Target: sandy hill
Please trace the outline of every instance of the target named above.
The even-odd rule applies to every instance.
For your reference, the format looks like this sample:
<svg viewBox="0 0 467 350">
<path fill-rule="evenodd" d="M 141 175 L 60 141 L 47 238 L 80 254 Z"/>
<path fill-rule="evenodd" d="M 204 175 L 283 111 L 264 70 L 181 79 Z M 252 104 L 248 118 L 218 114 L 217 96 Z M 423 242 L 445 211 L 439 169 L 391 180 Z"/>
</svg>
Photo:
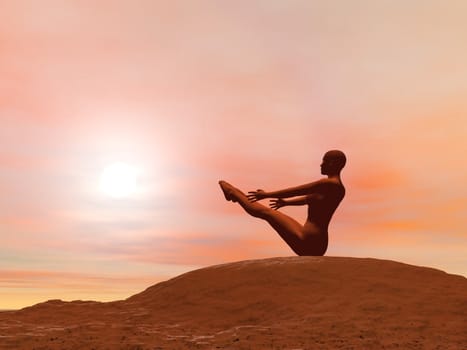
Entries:
<svg viewBox="0 0 467 350">
<path fill-rule="evenodd" d="M 244 261 L 214 266 L 192 271 L 151 287 L 125 300 L 108 303 L 79 301 L 69 302 L 53 300 L 17 311 L 0 313 L 0 349 L 194 349 L 454 349 L 467 349 L 467 278 L 430 268 L 414 266 L 386 260 L 338 257 L 289 257 Z"/>
</svg>

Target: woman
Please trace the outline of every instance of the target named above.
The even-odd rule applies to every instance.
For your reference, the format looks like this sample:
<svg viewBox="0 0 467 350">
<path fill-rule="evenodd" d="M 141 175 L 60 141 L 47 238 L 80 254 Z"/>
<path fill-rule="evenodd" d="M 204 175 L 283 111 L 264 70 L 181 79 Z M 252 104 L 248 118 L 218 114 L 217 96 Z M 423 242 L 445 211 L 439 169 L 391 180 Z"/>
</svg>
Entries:
<svg viewBox="0 0 467 350">
<path fill-rule="evenodd" d="M 284 240 L 297 255 L 321 256 L 325 254 L 328 244 L 328 225 L 333 214 L 345 195 L 345 189 L 341 181 L 340 173 L 346 162 L 346 158 L 343 152 L 336 150 L 330 150 L 324 155 L 321 167 L 321 173 L 327 177 L 311 183 L 278 191 L 267 192 L 262 190 L 250 191 L 248 195 L 226 182 L 221 180 L 219 184 L 227 200 L 239 203 L 249 215 L 266 220 Z M 304 205 L 308 205 L 308 216 L 304 225 L 276 210 L 282 207 L 290 205 Z M 268 198 L 276 198 L 270 201 L 270 209 L 256 201 Z M 286 200 L 290 197 L 297 197 Z"/>
</svg>

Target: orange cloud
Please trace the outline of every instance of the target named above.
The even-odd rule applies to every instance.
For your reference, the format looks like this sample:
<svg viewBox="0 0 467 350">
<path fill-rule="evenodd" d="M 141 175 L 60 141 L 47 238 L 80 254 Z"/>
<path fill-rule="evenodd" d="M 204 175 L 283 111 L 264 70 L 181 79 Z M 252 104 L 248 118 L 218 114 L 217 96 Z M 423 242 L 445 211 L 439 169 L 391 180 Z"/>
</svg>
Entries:
<svg viewBox="0 0 467 350">
<path fill-rule="evenodd" d="M 246 233 L 238 231 L 239 238 L 234 238 L 230 235 L 226 237 L 225 232 L 202 233 L 190 232 L 181 232 L 165 233 L 164 236 L 156 236 L 135 240 L 128 246 L 123 247 L 118 254 L 121 259 L 137 262 L 156 263 L 199 266 L 213 264 L 241 259 L 247 259 L 253 256 L 267 256 L 268 251 L 274 251 L 282 247 L 282 242 L 275 232 L 269 232 L 268 226 L 264 226 L 265 230 L 258 230 L 258 228 Z M 277 236 L 277 239 L 270 239 L 270 235 Z"/>
<path fill-rule="evenodd" d="M 11 309 L 18 308 L 52 299 L 72 300 L 79 299 L 83 300 L 88 299 L 105 301 L 121 299 L 128 297 L 135 293 L 140 291 L 157 282 L 167 279 L 167 276 L 147 275 L 122 275 L 118 276 L 112 275 L 97 274 L 93 275 L 73 272 L 41 270 L 0 270 L 0 283 L 2 286 L 0 293 L 0 309 Z"/>
</svg>

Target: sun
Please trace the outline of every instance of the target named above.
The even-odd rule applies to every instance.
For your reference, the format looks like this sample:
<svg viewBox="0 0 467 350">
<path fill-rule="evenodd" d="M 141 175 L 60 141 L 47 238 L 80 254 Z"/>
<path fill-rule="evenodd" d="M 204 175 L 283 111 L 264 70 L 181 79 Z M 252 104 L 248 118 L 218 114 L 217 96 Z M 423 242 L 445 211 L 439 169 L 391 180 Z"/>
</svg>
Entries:
<svg viewBox="0 0 467 350">
<path fill-rule="evenodd" d="M 102 192 L 113 198 L 124 198 L 129 196 L 134 193 L 135 193 L 137 185 L 137 172 L 136 168 L 126 163 L 121 162 L 117 162 L 107 166 L 103 171 L 100 178 L 100 185 L 99 187 Z"/>
</svg>

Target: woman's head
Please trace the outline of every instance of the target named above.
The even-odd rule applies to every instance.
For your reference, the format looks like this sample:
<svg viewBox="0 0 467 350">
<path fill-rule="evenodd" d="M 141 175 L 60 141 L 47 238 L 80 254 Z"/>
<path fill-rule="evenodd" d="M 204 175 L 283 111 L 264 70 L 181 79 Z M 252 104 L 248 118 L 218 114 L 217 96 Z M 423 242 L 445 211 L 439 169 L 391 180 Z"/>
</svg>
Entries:
<svg viewBox="0 0 467 350">
<path fill-rule="evenodd" d="M 345 154 L 341 151 L 337 150 L 331 150 L 327 152 L 323 157 L 323 161 L 321 165 L 321 173 L 324 175 L 328 175 L 340 172 L 346 163 L 346 158 Z"/>
</svg>

